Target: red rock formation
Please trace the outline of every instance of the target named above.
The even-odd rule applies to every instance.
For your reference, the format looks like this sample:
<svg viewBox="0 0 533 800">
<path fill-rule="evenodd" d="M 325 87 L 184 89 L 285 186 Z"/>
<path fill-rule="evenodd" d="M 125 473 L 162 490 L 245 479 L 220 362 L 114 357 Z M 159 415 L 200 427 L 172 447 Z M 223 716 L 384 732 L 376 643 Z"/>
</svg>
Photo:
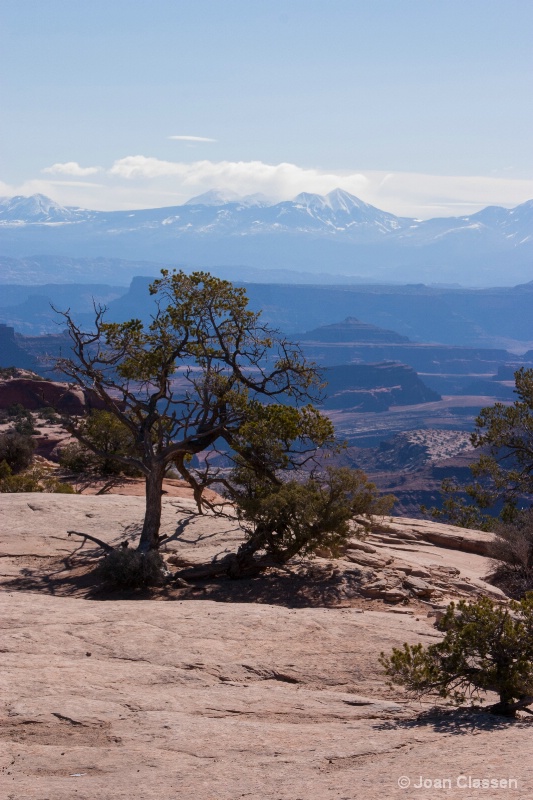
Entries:
<svg viewBox="0 0 533 800">
<path fill-rule="evenodd" d="M 46 407 L 51 407 L 61 412 L 73 415 L 79 415 L 90 409 L 101 409 L 105 407 L 95 393 L 69 384 L 49 381 L 24 378 L 15 378 L 0 382 L 0 408 L 8 408 L 17 403 L 30 410 L 35 410 Z"/>
</svg>

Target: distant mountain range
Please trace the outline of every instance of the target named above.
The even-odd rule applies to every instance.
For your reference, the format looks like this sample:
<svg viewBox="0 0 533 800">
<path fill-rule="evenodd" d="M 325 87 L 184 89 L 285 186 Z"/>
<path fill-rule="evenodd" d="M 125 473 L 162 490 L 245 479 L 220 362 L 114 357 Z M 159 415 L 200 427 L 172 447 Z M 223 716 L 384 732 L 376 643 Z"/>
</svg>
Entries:
<svg viewBox="0 0 533 800">
<path fill-rule="evenodd" d="M 190 267 L 238 267 L 244 274 L 247 267 L 283 277 L 289 271 L 338 275 L 339 279 L 390 282 L 460 283 L 470 285 L 507 285 L 533 279 L 533 199 L 512 209 L 492 206 L 469 216 L 419 220 L 395 216 L 368 204 L 338 188 L 325 196 L 303 193 L 289 201 L 274 203 L 259 195 L 239 198 L 227 193 L 209 192 L 176 207 L 106 212 L 61 206 L 45 196 L 0 198 L 0 256 L 20 260 L 41 252 L 50 257 L 121 259 L 186 265 Z M 96 281 L 109 278 L 92 269 L 90 279 Z"/>
</svg>

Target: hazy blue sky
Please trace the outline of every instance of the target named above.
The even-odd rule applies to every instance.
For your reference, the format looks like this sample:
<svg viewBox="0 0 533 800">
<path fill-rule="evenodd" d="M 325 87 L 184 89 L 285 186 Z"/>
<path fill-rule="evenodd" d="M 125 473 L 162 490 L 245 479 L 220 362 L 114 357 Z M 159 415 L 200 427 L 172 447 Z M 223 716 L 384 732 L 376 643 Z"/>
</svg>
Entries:
<svg viewBox="0 0 533 800">
<path fill-rule="evenodd" d="M 212 187 L 244 193 L 259 191 L 275 197 L 289 197 L 301 190 L 325 192 L 338 185 L 387 210 L 424 216 L 459 213 L 491 203 L 514 205 L 533 196 L 533 3 L 524 0 L 150 0 L 0 0 L 0 194 L 44 192 L 60 202 L 102 208 L 172 205 Z M 215 140 L 197 142 L 172 136 Z"/>
</svg>

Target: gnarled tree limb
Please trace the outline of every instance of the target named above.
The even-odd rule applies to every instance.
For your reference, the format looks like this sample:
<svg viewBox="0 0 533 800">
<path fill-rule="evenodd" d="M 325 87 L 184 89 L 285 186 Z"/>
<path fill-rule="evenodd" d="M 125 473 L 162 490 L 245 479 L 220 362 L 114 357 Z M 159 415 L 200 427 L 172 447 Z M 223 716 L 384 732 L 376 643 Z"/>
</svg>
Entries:
<svg viewBox="0 0 533 800">
<path fill-rule="evenodd" d="M 100 547 L 106 552 L 114 552 L 115 548 L 103 541 L 89 534 L 72 530 L 67 531 L 68 536 L 75 535 L 83 537 L 84 541 L 83 544 L 87 540 L 91 541 L 96 544 Z"/>
</svg>

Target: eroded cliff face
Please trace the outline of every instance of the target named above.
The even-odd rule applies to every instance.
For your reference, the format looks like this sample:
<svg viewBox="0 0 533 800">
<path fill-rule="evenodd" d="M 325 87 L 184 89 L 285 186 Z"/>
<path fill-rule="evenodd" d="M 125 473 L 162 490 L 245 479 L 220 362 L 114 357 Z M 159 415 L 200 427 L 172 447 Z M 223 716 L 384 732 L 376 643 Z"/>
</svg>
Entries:
<svg viewBox="0 0 533 800">
<path fill-rule="evenodd" d="M 412 368 L 401 364 L 386 363 L 382 364 L 347 364 L 323 369 L 324 380 L 327 381 L 326 396 L 323 408 L 339 410 L 384 411 L 395 405 L 406 406 L 441 400 L 440 395 L 427 387 Z"/>
<path fill-rule="evenodd" d="M 349 447 L 337 457 L 340 464 L 354 468 L 363 469 L 381 491 L 394 494 L 398 498 L 393 510 L 397 516 L 425 517 L 428 513 L 422 513 L 421 506 L 441 508 L 443 500 L 441 486 L 443 479 L 454 479 L 460 484 L 469 484 L 472 480 L 471 465 L 480 458 L 481 452 L 472 447 L 470 432 L 462 430 L 426 428 L 409 430 L 398 433 L 372 447 Z"/>
<path fill-rule="evenodd" d="M 409 343 L 409 338 L 396 332 L 363 322 L 355 317 L 348 317 L 341 322 L 330 324 L 302 334 L 297 335 L 298 340 L 302 342 L 335 344 L 360 343 L 371 343 L 375 344 L 386 343 Z"/>
<path fill-rule="evenodd" d="M 0 367 L 10 367 L 14 365 L 20 368 L 25 369 L 32 370 L 36 368 L 36 362 L 35 358 L 21 347 L 16 338 L 14 328 L 10 326 L 0 323 Z"/>
<path fill-rule="evenodd" d="M 16 369 L 15 376 L 0 380 L 0 409 L 6 409 L 14 405 L 20 405 L 31 411 L 49 407 L 66 414 L 79 415 L 90 409 L 103 409 L 104 405 L 96 393 L 90 390 L 84 390 L 72 384 L 52 381 L 41 379 L 37 376 L 32 377 L 22 376 L 24 372 Z"/>
</svg>

